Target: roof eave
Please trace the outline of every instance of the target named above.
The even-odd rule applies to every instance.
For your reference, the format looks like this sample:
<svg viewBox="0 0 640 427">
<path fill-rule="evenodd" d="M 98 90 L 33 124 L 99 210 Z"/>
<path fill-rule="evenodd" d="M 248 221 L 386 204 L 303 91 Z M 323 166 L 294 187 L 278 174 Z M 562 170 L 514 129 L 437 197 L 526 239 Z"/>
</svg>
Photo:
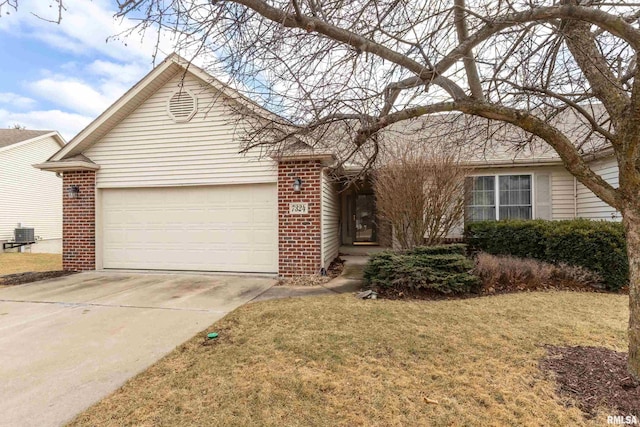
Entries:
<svg viewBox="0 0 640 427">
<path fill-rule="evenodd" d="M 560 159 L 522 159 L 520 160 L 509 160 L 489 161 L 491 162 L 483 161 L 460 162 L 460 166 L 479 169 L 494 168 L 523 167 L 546 166 L 554 166 L 563 165 L 562 160 Z"/>
<path fill-rule="evenodd" d="M 81 161 L 51 161 L 39 164 L 34 164 L 33 167 L 45 171 L 58 172 L 79 171 L 83 171 L 87 170 L 92 171 L 96 171 L 100 169 L 100 166 L 96 164 L 91 162 Z"/>
<path fill-rule="evenodd" d="M 336 161 L 336 155 L 329 153 L 300 153 L 296 154 L 291 154 L 272 156 L 272 159 L 279 162 L 304 161 L 312 161 L 314 160 L 321 161 L 323 165 L 328 166 Z"/>
</svg>

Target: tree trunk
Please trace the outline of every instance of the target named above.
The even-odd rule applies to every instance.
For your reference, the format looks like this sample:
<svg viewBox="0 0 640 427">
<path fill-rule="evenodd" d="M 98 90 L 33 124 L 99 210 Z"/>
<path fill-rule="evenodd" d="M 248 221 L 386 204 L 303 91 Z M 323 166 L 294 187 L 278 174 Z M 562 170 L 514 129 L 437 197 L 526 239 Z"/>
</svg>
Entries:
<svg viewBox="0 0 640 427">
<path fill-rule="evenodd" d="M 640 208 L 625 209 L 623 212 L 623 224 L 625 229 L 628 259 L 629 261 L 629 276 L 630 280 L 629 287 L 629 325 L 628 336 L 629 340 L 628 357 L 628 367 L 629 373 L 637 379 L 640 379 Z"/>
</svg>

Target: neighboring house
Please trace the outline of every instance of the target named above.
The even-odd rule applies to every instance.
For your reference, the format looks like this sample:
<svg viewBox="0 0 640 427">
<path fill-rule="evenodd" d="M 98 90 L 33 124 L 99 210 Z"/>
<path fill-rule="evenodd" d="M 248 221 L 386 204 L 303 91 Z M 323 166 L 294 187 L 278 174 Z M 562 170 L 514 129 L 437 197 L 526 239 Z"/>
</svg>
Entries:
<svg viewBox="0 0 640 427">
<path fill-rule="evenodd" d="M 115 269 L 219 271 L 278 274 L 284 276 L 319 273 L 338 255 L 340 245 L 363 244 L 389 244 L 389 228 L 378 230 L 375 211 L 375 198 L 368 183 L 343 189 L 333 178 L 334 154 L 292 149 L 273 158 L 263 156 L 259 149 L 242 153 L 236 135 L 238 105 L 256 110 L 261 108 L 174 53 L 165 60 L 51 158 L 35 167 L 63 174 L 64 238 L 64 269 L 73 270 Z M 548 156 L 521 160 L 499 159 L 474 163 L 474 203 L 468 210 L 477 218 L 508 217 L 562 219 L 580 216 L 611 219 L 613 211 L 578 184 L 555 157 Z M 610 170 L 613 163 L 607 156 L 597 159 L 598 170 Z M 614 170 L 604 175 L 616 186 Z"/>
<path fill-rule="evenodd" d="M 14 230 L 19 227 L 33 228 L 36 243 L 19 248 L 30 252 L 62 253 L 62 179 L 52 174 L 33 168 L 34 163 L 42 162 L 63 147 L 66 141 L 55 131 L 44 131 L 17 129 L 0 129 L 0 243 L 5 244 L 14 240 Z M 0 247 L 0 252 L 4 250 L 3 246 L 7 246 L 7 251 L 19 249 L 8 249 L 10 245 L 4 245 Z"/>
</svg>

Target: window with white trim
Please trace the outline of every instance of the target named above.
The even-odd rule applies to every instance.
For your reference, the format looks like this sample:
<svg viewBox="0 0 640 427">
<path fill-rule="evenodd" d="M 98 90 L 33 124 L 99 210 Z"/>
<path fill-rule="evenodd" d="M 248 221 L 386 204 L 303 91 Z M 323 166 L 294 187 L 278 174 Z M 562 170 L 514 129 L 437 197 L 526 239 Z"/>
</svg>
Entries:
<svg viewBox="0 0 640 427">
<path fill-rule="evenodd" d="M 533 218 L 532 197 L 532 175 L 490 175 L 488 176 L 477 176 L 469 178 L 467 187 L 466 216 L 466 221 L 500 220 L 505 219 L 529 219 Z"/>
<path fill-rule="evenodd" d="M 470 221 L 476 221 L 491 220 L 496 218 L 496 207 L 495 176 L 479 176 L 470 178 L 471 183 L 467 203 L 467 219 Z"/>
</svg>

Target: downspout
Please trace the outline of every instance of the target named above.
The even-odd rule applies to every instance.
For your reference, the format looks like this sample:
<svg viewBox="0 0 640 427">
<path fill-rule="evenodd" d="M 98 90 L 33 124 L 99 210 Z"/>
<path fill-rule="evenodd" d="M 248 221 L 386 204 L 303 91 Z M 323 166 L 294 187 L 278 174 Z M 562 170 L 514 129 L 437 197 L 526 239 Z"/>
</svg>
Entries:
<svg viewBox="0 0 640 427">
<path fill-rule="evenodd" d="M 574 175 L 574 219 L 578 217 L 577 212 L 578 214 L 578 194 L 577 190 L 578 186 L 577 179 Z"/>
<path fill-rule="evenodd" d="M 326 275 L 325 256 L 325 244 L 323 232 L 324 224 L 323 225 L 324 213 L 324 189 L 325 181 L 324 183 L 325 173 L 325 168 L 321 168 L 320 173 L 320 258 L 321 256 L 320 264 L 320 268 L 318 272 L 321 275 Z"/>
</svg>

